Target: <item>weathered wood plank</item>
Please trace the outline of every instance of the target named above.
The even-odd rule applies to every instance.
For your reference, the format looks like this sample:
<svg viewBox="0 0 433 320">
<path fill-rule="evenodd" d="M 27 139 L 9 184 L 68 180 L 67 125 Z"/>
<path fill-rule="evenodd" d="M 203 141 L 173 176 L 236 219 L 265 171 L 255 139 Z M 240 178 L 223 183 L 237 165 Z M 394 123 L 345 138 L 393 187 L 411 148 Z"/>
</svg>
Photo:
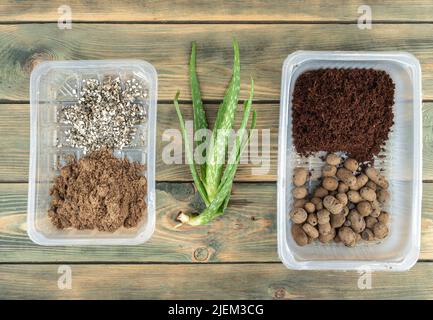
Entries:
<svg viewBox="0 0 433 320">
<path fill-rule="evenodd" d="M 423 106 L 423 180 L 433 180 L 433 103 L 424 103 Z"/>
<path fill-rule="evenodd" d="M 129 261 L 190 262 L 253 261 L 277 261 L 276 246 L 276 193 L 274 184 L 238 184 L 234 186 L 230 207 L 224 219 L 220 219 L 208 226 L 175 228 L 175 217 L 180 210 L 190 211 L 200 207 L 199 196 L 195 192 L 192 184 L 158 183 L 156 196 L 157 200 L 157 217 L 156 230 L 152 238 L 148 243 L 139 246 L 85 247 L 45 247 L 32 244 L 26 233 L 27 184 L 0 184 L 0 262 L 67 261 Z"/>
<path fill-rule="evenodd" d="M 20 104 L 5 104 L 0 106 L 0 154 L 0 182 L 23 182 L 28 180 L 29 134 L 29 116 L 28 105 Z M 279 104 L 255 104 L 254 107 L 257 111 L 257 129 L 270 129 L 270 158 L 269 171 L 259 174 L 252 175 L 252 168 L 266 167 L 259 162 L 261 156 L 263 131 L 261 131 L 258 157 L 253 157 L 248 164 L 240 164 L 235 181 L 264 181 L 271 182 L 276 181 L 278 144 Z M 161 181 L 192 181 L 189 169 L 186 165 L 172 164 L 166 164 L 162 159 L 162 150 L 170 143 L 162 140 L 163 134 L 167 129 L 178 129 L 178 122 L 174 107 L 170 104 L 159 104 L 158 109 L 158 123 L 156 163 L 156 180 Z M 424 159 L 423 166 L 423 179 L 428 181 L 433 180 L 433 103 L 424 103 L 423 110 L 424 121 L 423 126 L 424 143 L 423 154 Z M 216 110 L 216 104 L 207 104 L 206 109 L 211 125 L 215 118 Z M 181 107 L 186 119 L 192 119 L 191 106 L 185 103 Z M 241 117 L 239 108 L 238 120 Z"/>
<path fill-rule="evenodd" d="M 27 184 L 0 184 L 0 262 L 42 262 L 61 261 L 96 262 L 100 261 L 113 262 L 244 262 L 258 261 L 263 262 L 278 262 L 276 231 L 276 184 L 257 184 L 247 183 L 235 184 L 231 203 L 226 215 L 207 226 L 175 228 L 174 218 L 179 211 L 198 207 L 198 197 L 191 184 L 157 183 L 157 218 L 155 234 L 148 243 L 138 246 L 122 247 L 118 246 L 102 247 L 45 247 L 34 245 L 28 238 L 26 232 L 26 218 Z M 421 259 L 433 259 L 433 184 L 424 183 L 423 202 Z"/>
<path fill-rule="evenodd" d="M 0 182 L 27 181 L 28 177 L 29 142 L 29 106 L 22 104 L 7 105 L 0 105 L 0 141 Z M 243 163 L 239 166 L 236 181 L 276 181 L 276 167 L 278 154 L 278 123 L 279 105 L 273 104 L 258 104 L 254 106 L 257 112 L 258 121 L 256 127 L 260 132 L 259 149 L 250 153 L 251 157 L 248 163 Z M 170 129 L 179 129 L 178 119 L 172 104 L 159 104 L 158 109 L 156 175 L 158 181 L 192 181 L 188 166 L 164 161 L 162 156 L 164 148 L 168 146 L 170 142 L 163 137 L 171 138 Z M 216 117 L 217 105 L 209 104 L 206 108 L 209 124 L 212 128 Z M 192 110 L 190 105 L 180 105 L 186 120 L 192 119 Z M 270 161 L 260 162 L 263 148 L 270 151 Z M 242 107 L 239 106 L 238 111 L 236 128 L 238 128 L 242 114 Z M 270 136 L 270 144 L 262 140 L 263 133 Z M 263 173 L 252 172 L 253 168 L 263 168 Z"/>
<path fill-rule="evenodd" d="M 279 113 L 280 109 L 278 104 L 256 104 L 252 106 L 257 112 L 257 120 L 256 129 L 258 129 L 259 138 L 257 146 L 257 151 L 253 148 L 244 153 L 245 161 L 240 163 L 235 179 L 238 181 L 276 181 L 276 177 L 278 157 L 278 135 Z M 191 181 L 192 179 L 188 165 L 182 164 L 166 163 L 163 158 L 163 151 L 169 142 L 163 140 L 164 133 L 170 134 L 167 130 L 179 128 L 179 122 L 174 107 L 170 104 L 159 105 L 158 113 L 157 158 L 157 166 L 156 173 L 158 181 Z M 205 106 L 210 128 L 213 128 L 218 108 L 217 104 L 209 104 Z M 193 120 L 192 108 L 190 104 L 180 106 L 185 120 Z M 235 128 L 238 129 L 242 118 L 242 113 L 243 107 L 239 105 L 236 117 L 236 123 Z M 269 159 L 265 153 L 266 159 L 263 159 L 262 152 L 269 152 Z M 260 168 L 260 172 L 256 171 Z"/>
<path fill-rule="evenodd" d="M 393 299 L 433 299 L 433 263 L 419 263 L 408 272 L 396 273 L 374 273 L 371 278 L 371 289 L 361 290 L 358 283 L 363 281 L 357 272 L 326 272 L 326 276 L 321 272 L 300 272 L 287 270 L 282 264 L 230 264 L 206 265 L 71 265 L 72 279 L 71 289 L 60 290 L 58 287 L 59 265 L 0 265 L 0 297 L 6 299 Z M 101 274 L 105 275 L 101 282 Z"/>
<path fill-rule="evenodd" d="M 187 75 L 187 66 L 191 40 L 198 40 L 198 70 L 205 99 L 221 99 L 231 73 L 232 56 L 231 37 L 236 36 L 240 42 L 242 73 L 242 98 L 247 98 L 250 75 L 255 79 L 255 98 L 262 100 L 278 100 L 280 96 L 280 84 L 282 63 L 289 54 L 297 50 L 371 50 L 408 51 L 416 55 L 420 60 L 423 68 L 424 92 L 424 99 L 433 99 L 433 24 L 413 24 L 409 25 L 389 24 L 377 24 L 370 30 L 359 30 L 356 25 L 328 24 L 323 25 L 309 24 L 282 25 L 278 24 L 224 24 L 214 25 L 180 24 L 176 25 L 154 24 L 75 24 L 72 30 L 59 30 L 55 23 L 39 24 L 0 25 L 0 100 L 28 100 L 29 75 L 34 66 L 44 60 L 106 59 L 111 58 L 138 58 L 147 60 L 155 65 L 159 75 L 159 99 L 172 99 L 179 88 L 183 99 L 190 99 Z"/>
<path fill-rule="evenodd" d="M 301 1 L 287 1 L 279 0 L 270 2 L 255 0 L 248 1 L 236 0 L 215 0 L 203 2 L 199 0 L 163 1 L 136 1 L 131 0 L 119 2 L 115 4 L 109 1 L 97 1 L 71 0 L 67 3 L 71 8 L 73 21 L 210 21 L 303 21 L 357 21 L 359 14 L 358 7 L 362 5 L 371 5 L 373 20 L 408 21 L 432 21 L 433 6 L 431 2 L 427 0 L 409 1 L 405 0 L 370 1 L 361 0 L 341 1 L 336 5 L 330 2 L 317 0 Z M 57 11 L 58 7 L 66 3 L 61 0 L 45 1 L 41 0 L 33 1 L 22 1 L 6 0 L 0 6 L 0 20 L 11 21 L 57 21 L 60 15 Z"/>
<path fill-rule="evenodd" d="M 30 123 L 29 114 L 29 105 L 0 105 L 0 112 L 0 181 L 28 181 L 29 152 L 29 127 Z"/>
</svg>

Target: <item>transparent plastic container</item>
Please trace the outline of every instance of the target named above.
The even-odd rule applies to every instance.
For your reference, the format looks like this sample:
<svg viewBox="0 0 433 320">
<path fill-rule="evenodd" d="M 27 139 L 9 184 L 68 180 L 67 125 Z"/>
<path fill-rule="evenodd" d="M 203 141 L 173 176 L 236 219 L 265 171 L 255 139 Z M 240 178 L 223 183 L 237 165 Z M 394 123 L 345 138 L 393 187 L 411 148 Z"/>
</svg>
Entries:
<svg viewBox="0 0 433 320">
<path fill-rule="evenodd" d="M 288 56 L 283 65 L 281 94 L 279 140 L 278 197 L 278 250 L 281 261 L 290 269 L 333 270 L 354 270 L 367 269 L 372 271 L 383 270 L 401 271 L 410 269 L 417 261 L 420 249 L 422 177 L 422 123 L 421 100 L 421 73 L 419 61 L 411 54 L 396 52 L 320 52 L 298 51 Z M 291 224 L 288 213 L 292 205 L 292 181 L 293 169 L 299 165 L 314 170 L 309 185 L 310 191 L 317 183 L 324 162 L 318 156 L 302 157 L 297 154 L 292 139 L 292 93 L 296 79 L 302 72 L 322 68 L 372 68 L 386 71 L 391 77 L 395 84 L 394 126 L 385 147 L 385 159 L 378 159 L 374 166 L 382 169 L 390 184 L 389 190 L 391 198 L 387 208 L 392 216 L 389 225 L 390 231 L 388 237 L 381 241 L 372 243 L 362 242 L 353 248 L 348 248 L 340 243 L 323 244 L 317 241 L 309 245 L 301 247 L 294 242 L 290 230 Z"/>
<path fill-rule="evenodd" d="M 142 243 L 148 240 L 153 233 L 155 226 L 155 134 L 157 107 L 157 74 L 155 68 L 149 63 L 139 60 L 102 60 L 98 61 L 67 61 L 45 62 L 38 65 L 32 72 L 30 82 L 31 123 L 30 140 L 30 158 L 27 225 L 28 235 L 33 242 L 42 245 L 133 245 Z M 81 86 L 82 80 L 90 78 L 102 80 L 107 76 L 119 76 L 122 82 L 133 77 L 141 84 L 148 88 L 148 94 L 146 98 L 136 102 L 142 104 L 145 108 L 147 116 L 144 121 L 136 126 L 137 130 L 136 136 L 130 145 L 120 150 L 114 150 L 114 155 L 120 158 L 126 157 L 131 161 L 137 161 L 145 166 L 145 175 L 147 179 L 147 211 L 137 227 L 131 228 L 122 227 L 113 233 L 94 230 L 78 230 L 70 228 L 63 230 L 58 230 L 51 222 L 47 214 L 51 199 L 49 193 L 54 177 L 59 174 L 59 168 L 66 164 L 67 159 L 72 155 L 78 159 L 83 156 L 83 150 L 69 146 L 65 139 L 64 130 L 66 125 L 58 121 L 58 112 L 62 106 L 66 106 L 77 102 Z M 63 146 L 58 148 L 58 142 Z"/>
</svg>

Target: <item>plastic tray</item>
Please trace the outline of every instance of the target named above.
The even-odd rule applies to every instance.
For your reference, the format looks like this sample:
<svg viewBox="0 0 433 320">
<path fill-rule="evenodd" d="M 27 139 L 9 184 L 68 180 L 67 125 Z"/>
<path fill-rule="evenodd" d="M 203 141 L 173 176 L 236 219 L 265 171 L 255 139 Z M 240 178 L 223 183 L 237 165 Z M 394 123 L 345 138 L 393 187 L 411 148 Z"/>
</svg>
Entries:
<svg viewBox="0 0 433 320">
<path fill-rule="evenodd" d="M 157 101 L 157 74 L 153 66 L 145 61 L 137 60 L 101 60 L 99 61 L 69 61 L 43 62 L 32 71 L 30 82 L 31 123 L 30 138 L 30 158 L 27 227 L 30 239 L 38 244 L 45 245 L 126 245 L 139 244 L 148 240 L 153 233 L 155 226 L 155 136 Z M 63 230 L 59 230 L 52 225 L 47 213 L 50 203 L 49 190 L 53 182 L 53 178 L 59 174 L 59 167 L 64 165 L 71 154 L 79 158 L 84 154 L 81 149 L 68 146 L 57 147 L 58 143 L 64 143 L 64 125 L 57 120 L 57 112 L 61 106 L 77 102 L 78 98 L 74 96 L 74 88 L 79 95 L 82 78 L 97 78 L 102 81 L 104 76 L 119 76 L 122 81 L 134 77 L 149 88 L 148 96 L 145 101 L 140 101 L 146 108 L 147 116 L 145 121 L 137 125 L 137 135 L 131 146 L 118 150 L 114 150 L 114 154 L 119 157 L 126 157 L 132 161 L 137 161 L 145 165 L 145 174 L 148 183 L 147 190 L 147 212 L 141 221 L 138 227 L 128 229 L 123 227 L 112 233 L 93 230 L 78 230 L 70 228 Z"/>
<path fill-rule="evenodd" d="M 280 259 L 289 269 L 334 270 L 352 270 L 357 269 L 402 271 L 410 269 L 417 261 L 420 249 L 420 234 L 422 179 L 422 128 L 421 105 L 421 72 L 418 60 L 410 54 L 397 52 L 318 52 L 298 51 L 288 56 L 283 65 L 281 94 L 279 140 L 278 197 L 278 248 Z M 391 215 L 389 236 L 381 242 L 363 243 L 349 249 L 340 243 L 323 244 L 317 241 L 301 248 L 294 242 L 290 230 L 291 223 L 288 217 L 288 212 L 291 208 L 292 202 L 291 190 L 293 169 L 301 165 L 315 171 L 309 184 L 310 189 L 315 186 L 323 163 L 319 156 L 301 157 L 296 153 L 292 139 L 292 129 L 291 104 L 293 88 L 297 77 L 304 72 L 322 68 L 370 68 L 384 70 L 390 75 L 395 84 L 394 125 L 385 149 L 385 160 L 375 161 L 382 168 L 390 183 L 391 200 L 387 209 Z"/>
</svg>

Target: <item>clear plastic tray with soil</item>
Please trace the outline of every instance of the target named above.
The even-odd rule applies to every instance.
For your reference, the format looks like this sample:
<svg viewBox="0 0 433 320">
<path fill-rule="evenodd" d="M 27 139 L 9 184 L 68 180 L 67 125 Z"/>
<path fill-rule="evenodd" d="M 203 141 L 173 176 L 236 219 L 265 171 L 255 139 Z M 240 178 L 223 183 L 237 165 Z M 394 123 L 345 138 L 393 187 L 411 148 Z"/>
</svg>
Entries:
<svg viewBox="0 0 433 320">
<path fill-rule="evenodd" d="M 36 244 L 47 245 L 129 245 L 142 243 L 148 240 L 153 233 L 155 226 L 155 137 L 157 98 L 157 75 L 153 66 L 145 61 L 137 60 L 102 60 L 98 61 L 61 61 L 40 63 L 32 72 L 30 83 L 31 121 L 31 133 L 28 208 L 28 235 Z M 84 149 L 72 145 L 66 134 L 69 125 L 61 121 L 62 111 L 73 105 L 77 105 L 82 84 L 84 79 L 96 79 L 101 82 L 107 77 L 120 78 L 122 84 L 132 78 L 149 91 L 146 98 L 136 102 L 144 108 L 146 116 L 142 122 L 135 125 L 136 133 L 133 140 L 123 148 L 114 149 L 113 154 L 119 158 L 126 158 L 130 161 L 144 165 L 144 175 L 147 180 L 146 212 L 137 227 L 131 228 L 122 227 L 114 232 L 106 232 L 95 230 L 78 230 L 74 228 L 58 229 L 53 225 L 48 216 L 51 201 L 50 192 L 55 177 L 59 175 L 61 168 L 73 157 L 78 160 L 84 156 Z"/>
<path fill-rule="evenodd" d="M 397 52 L 316 52 L 301 51 L 291 54 L 286 60 L 283 65 L 280 109 L 278 189 L 278 252 L 283 263 L 290 269 L 333 270 L 355 270 L 360 269 L 398 271 L 409 269 L 417 260 L 420 248 L 421 197 L 422 191 L 422 129 L 421 106 L 421 72 L 418 60 L 410 54 Z M 293 169 L 300 166 L 309 169 L 313 174 L 308 184 L 310 191 L 317 185 L 326 152 L 317 152 L 307 157 L 299 155 L 295 150 L 292 134 L 292 102 L 294 85 L 297 79 L 303 72 L 326 68 L 370 68 L 384 71 L 389 74 L 395 85 L 395 91 L 393 111 L 394 115 L 394 124 L 383 151 L 376 157 L 375 168 L 381 170 L 388 180 L 391 199 L 386 209 L 390 212 L 389 236 L 383 240 L 370 243 L 361 243 L 353 248 L 346 247 L 341 243 L 321 243 L 317 241 L 309 245 L 301 247 L 295 243 L 290 232 L 291 222 L 288 215 L 293 199 L 291 194 Z"/>
</svg>

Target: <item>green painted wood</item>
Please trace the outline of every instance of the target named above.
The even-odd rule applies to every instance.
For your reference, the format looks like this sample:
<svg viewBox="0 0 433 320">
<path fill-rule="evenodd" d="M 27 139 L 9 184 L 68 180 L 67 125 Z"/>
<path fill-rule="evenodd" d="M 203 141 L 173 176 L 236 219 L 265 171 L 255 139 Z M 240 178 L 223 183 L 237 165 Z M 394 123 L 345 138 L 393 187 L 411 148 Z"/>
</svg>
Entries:
<svg viewBox="0 0 433 320">
<path fill-rule="evenodd" d="M 276 185 L 268 183 L 242 183 L 234 185 L 232 200 L 225 216 L 206 226 L 174 228 L 176 224 L 174 219 L 180 210 L 189 210 L 200 207 L 198 197 L 190 183 L 158 183 L 156 196 L 157 200 L 157 213 L 156 230 L 151 240 L 144 245 L 125 247 L 118 246 L 92 247 L 46 247 L 34 245 L 29 239 L 26 233 L 27 184 L 9 184 L 0 184 L 0 262 L 45 262 L 60 261 L 93 262 L 103 261 L 108 262 L 249 262 L 253 261 L 266 262 L 278 262 L 276 230 Z M 422 240 L 420 259 L 433 259 L 433 184 L 426 182 L 423 186 Z"/>
<path fill-rule="evenodd" d="M 0 265 L 0 285 L 2 297 L 12 299 L 158 299 L 393 299 L 433 299 L 433 263 L 419 263 L 408 272 L 373 273 L 371 277 L 371 289 L 363 289 L 363 279 L 357 272 L 305 272 L 287 270 L 282 264 L 234 264 L 198 265 L 71 265 L 72 282 L 71 289 L 60 290 L 58 286 L 59 272 L 59 265 Z"/>
<path fill-rule="evenodd" d="M 28 181 L 29 153 L 29 128 L 30 124 L 29 113 L 29 105 L 0 105 L 0 181 Z"/>
<path fill-rule="evenodd" d="M 28 178 L 29 141 L 29 106 L 22 104 L 5 104 L 0 106 L 0 154 L 0 182 L 25 182 Z M 278 137 L 279 105 L 272 103 L 267 104 L 257 104 L 253 106 L 257 111 L 257 130 L 270 129 L 270 145 L 264 144 L 262 138 L 264 132 L 260 130 L 259 152 L 258 157 L 251 157 L 248 163 L 240 164 L 236 177 L 236 181 L 260 182 L 261 181 L 272 182 L 276 181 L 278 154 Z M 169 129 L 178 128 L 178 122 L 174 108 L 171 104 L 159 104 L 158 109 L 158 124 L 156 160 L 156 181 L 171 181 L 176 182 L 192 180 L 188 166 L 184 165 L 164 163 L 162 159 L 162 151 L 170 143 L 162 139 L 164 132 Z M 433 103 L 424 103 L 423 110 L 423 134 L 424 138 L 423 155 L 423 180 L 428 181 L 433 181 Z M 262 148 L 269 148 L 270 154 L 269 170 L 265 170 L 263 174 L 252 174 L 254 168 L 266 167 L 267 165 L 260 162 Z M 211 127 L 215 119 L 217 107 L 215 104 L 207 104 L 206 109 Z M 190 104 L 181 105 L 182 111 L 186 119 L 193 119 Z M 241 119 L 241 108 L 239 108 L 237 119 Z"/>
<path fill-rule="evenodd" d="M 28 178 L 29 138 L 29 114 L 28 105 L 20 104 L 5 104 L 0 106 L 0 182 L 26 182 Z M 275 182 L 277 170 L 278 142 L 279 104 L 255 104 L 254 107 L 257 111 L 257 129 L 261 130 L 270 129 L 270 145 L 264 144 L 270 151 L 270 158 L 269 169 L 260 174 L 252 173 L 254 168 L 266 168 L 268 164 L 260 162 L 262 156 L 260 147 L 258 157 L 252 156 L 247 163 L 240 165 L 236 176 L 236 181 L 253 182 Z M 162 159 L 162 154 L 169 141 L 163 141 L 163 136 L 169 134 L 169 129 L 178 129 L 178 122 L 174 107 L 170 104 L 159 104 L 158 109 L 158 114 L 156 164 L 156 181 L 171 181 L 176 182 L 192 180 L 188 166 L 177 164 L 167 164 Z M 428 181 L 433 181 L 433 103 L 424 103 L 423 110 L 423 134 L 424 138 L 423 153 L 423 180 Z M 206 104 L 206 111 L 212 127 L 216 114 L 217 106 L 213 104 Z M 180 106 L 186 119 L 192 119 L 191 105 L 184 104 Z M 264 132 L 260 130 L 260 146 L 263 141 L 262 139 Z M 236 119 L 241 119 L 241 106 Z"/>
<path fill-rule="evenodd" d="M 278 261 L 276 250 L 276 188 L 274 184 L 234 184 L 230 206 L 224 218 L 215 221 L 207 226 L 194 227 L 186 226 L 175 230 L 176 223 L 175 218 L 180 210 L 191 212 L 200 208 L 201 203 L 191 183 L 158 183 L 156 192 L 157 206 L 157 215 L 156 230 L 150 241 L 142 245 L 134 246 L 46 247 L 33 244 L 27 236 L 26 229 L 27 184 L 0 184 L 0 262 L 70 261 L 85 262 L 111 261 L 170 262 L 214 262 L 237 261 Z"/>
<path fill-rule="evenodd" d="M 0 105 L 0 149 L 0 182 L 23 182 L 28 180 L 29 142 L 29 106 L 22 104 L 7 105 Z M 238 170 L 236 178 L 237 181 L 276 181 L 276 169 L 278 153 L 278 124 L 279 104 L 258 104 L 253 107 L 257 110 L 258 120 L 256 128 L 260 131 L 259 149 L 255 152 L 251 152 L 251 157 L 241 164 Z M 179 130 L 179 125 L 173 104 L 159 104 L 158 109 L 158 114 L 156 158 L 156 180 L 161 181 L 192 181 L 188 166 L 164 161 L 162 156 L 165 148 L 169 151 L 170 137 L 174 134 L 170 130 L 175 129 Z M 211 128 L 216 117 L 217 105 L 210 104 L 205 107 Z M 186 120 L 192 120 L 192 105 L 180 105 Z M 263 148 L 270 151 L 270 161 L 261 162 Z M 237 122 L 235 128 L 239 128 L 240 120 L 242 116 L 242 106 L 239 106 L 236 118 Z M 268 135 L 269 129 L 270 144 L 263 140 L 263 135 Z M 264 170 L 261 172 L 251 171 L 255 168 Z"/>
<path fill-rule="evenodd" d="M 383 21 L 432 21 L 433 7 L 431 1 L 425 0 L 410 1 L 394 0 L 379 1 L 365 0 L 359 0 L 341 1 L 336 5 L 329 1 L 312 0 L 306 1 L 291 1 L 275 0 L 271 2 L 255 0 L 246 2 L 241 0 L 213 0 L 204 2 L 199 0 L 179 0 L 175 1 L 163 0 L 148 0 L 144 1 L 130 0 L 115 2 L 98 0 L 90 2 L 82 0 L 71 0 L 66 2 L 71 8 L 73 21 L 210 21 L 303 21 L 357 21 L 359 16 L 358 9 L 360 5 L 370 5 L 373 19 Z M 5 0 L 0 6 L 0 19 L 8 21 L 57 21 L 59 15 L 57 11 L 58 7 L 66 3 L 62 0 L 45 1 L 41 0 L 31 1 L 23 1 Z"/>
<path fill-rule="evenodd" d="M 183 100 L 189 100 L 187 64 L 191 40 L 199 40 L 198 69 L 205 99 L 220 99 L 230 76 L 232 55 L 229 38 L 234 35 L 240 40 L 242 68 L 242 99 L 248 95 L 248 79 L 251 74 L 256 81 L 256 100 L 279 101 L 281 66 L 286 56 L 297 50 L 402 50 L 414 53 L 422 63 L 424 99 L 433 99 L 433 37 L 433 5 L 430 0 L 404 1 L 345 1 L 337 5 L 318 0 L 288 2 L 279 0 L 268 3 L 256 0 L 214 1 L 185 0 L 173 1 L 158 0 L 140 1 L 127 0 L 119 2 L 70 0 L 73 21 L 136 21 L 144 24 L 73 24 L 73 30 L 58 30 L 56 22 L 59 16 L 57 9 L 64 1 L 21 1 L 5 0 L 0 5 L 0 77 L 0 263 L 67 262 L 116 262 L 159 263 L 147 265 L 72 265 L 73 285 L 72 290 L 58 290 L 58 265 L 0 264 L 0 298 L 155 298 L 230 299 L 367 298 L 390 299 L 413 298 L 432 299 L 432 262 L 420 262 L 410 272 L 373 274 L 372 290 L 359 290 L 357 272 L 298 272 L 286 270 L 279 262 L 276 252 L 276 184 L 276 168 L 278 103 L 259 104 L 259 128 L 271 128 L 271 171 L 267 174 L 251 177 L 251 166 L 241 165 L 236 180 L 251 182 L 235 184 L 233 200 L 226 216 L 205 227 L 174 229 L 174 217 L 179 210 L 198 207 L 198 198 L 190 183 L 157 183 L 157 229 L 150 243 L 134 247 L 43 247 L 32 244 L 26 234 L 27 185 L 23 183 L 28 178 L 28 104 L 1 104 L 8 101 L 28 101 L 28 83 L 31 70 L 40 62 L 46 60 L 82 59 L 135 58 L 148 60 L 156 66 L 159 76 L 159 99 L 171 100 L 176 90 L 181 88 Z M 433 184 L 424 183 L 421 259 L 433 260 Z M 431 115 L 433 103 L 425 103 L 424 108 L 424 180 L 433 182 Z M 157 157 L 157 180 L 178 182 L 190 180 L 186 166 L 166 165 Z M 168 128 L 178 128 L 172 106 L 160 103 L 158 137 Z M 372 30 L 359 30 L 354 24 L 359 16 L 357 9 L 362 3 L 372 6 L 374 23 Z M 203 25 L 183 24 L 146 24 L 150 22 L 187 21 L 206 21 Z M 13 25 L 14 21 L 41 21 L 54 23 Z M 239 22 L 267 21 L 273 24 L 235 24 Z M 426 24 L 393 24 L 397 22 L 430 22 Z M 158 156 L 165 144 L 158 140 Z M 215 114 L 215 104 L 206 109 L 211 114 Z M 207 24 L 213 22 L 230 21 L 234 24 Z M 191 115 L 186 104 L 183 108 L 187 118 Z M 223 262 L 253 262 L 260 263 L 228 264 Z M 332 24 L 309 24 L 312 22 L 336 22 Z M 196 264 L 158 264 L 167 262 Z"/>
<path fill-rule="evenodd" d="M 55 23 L 36 24 L 0 25 L 0 100 L 28 100 L 29 75 L 35 65 L 44 60 L 62 60 L 124 58 L 135 58 L 144 59 L 155 65 L 159 76 L 159 99 L 171 100 L 179 88 L 182 99 L 190 100 L 187 68 L 191 42 L 195 39 L 198 43 L 198 71 L 205 99 L 221 99 L 231 74 L 232 54 L 231 41 L 232 35 L 239 39 L 241 58 L 242 99 L 247 97 L 250 75 L 255 79 L 255 99 L 279 101 L 281 70 L 284 59 L 291 53 L 298 50 L 370 50 L 407 51 L 416 55 L 420 60 L 423 71 L 423 85 L 424 99 L 433 99 L 433 37 L 433 24 L 377 24 L 370 30 L 359 30 L 356 25 L 334 24 L 319 25 L 315 24 L 220 24 L 216 25 L 178 24 L 174 25 L 156 24 L 77 24 L 70 30 L 59 30 Z"/>
<path fill-rule="evenodd" d="M 423 106 L 423 180 L 433 181 L 433 103 L 424 103 Z"/>
</svg>

